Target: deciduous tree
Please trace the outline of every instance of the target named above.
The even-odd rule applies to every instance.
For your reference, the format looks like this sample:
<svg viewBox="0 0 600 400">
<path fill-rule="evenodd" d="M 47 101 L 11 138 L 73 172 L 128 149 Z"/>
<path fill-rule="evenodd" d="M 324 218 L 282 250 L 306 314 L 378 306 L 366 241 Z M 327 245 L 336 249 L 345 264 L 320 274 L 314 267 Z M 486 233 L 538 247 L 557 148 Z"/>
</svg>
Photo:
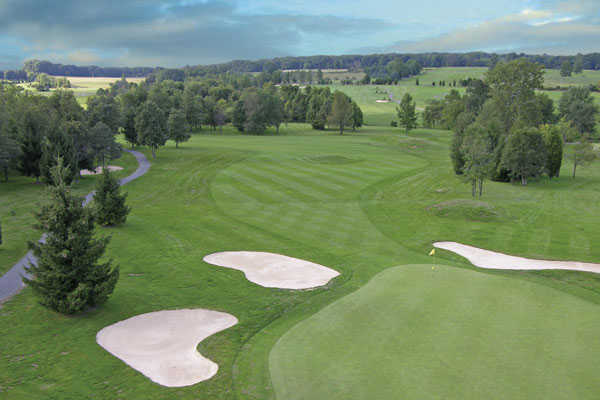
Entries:
<svg viewBox="0 0 600 400">
<path fill-rule="evenodd" d="M 417 122 L 416 105 L 412 97 L 409 93 L 406 93 L 401 100 L 400 104 L 397 108 L 397 113 L 399 120 L 400 126 L 404 127 L 406 133 L 413 129 L 417 127 Z"/>
</svg>

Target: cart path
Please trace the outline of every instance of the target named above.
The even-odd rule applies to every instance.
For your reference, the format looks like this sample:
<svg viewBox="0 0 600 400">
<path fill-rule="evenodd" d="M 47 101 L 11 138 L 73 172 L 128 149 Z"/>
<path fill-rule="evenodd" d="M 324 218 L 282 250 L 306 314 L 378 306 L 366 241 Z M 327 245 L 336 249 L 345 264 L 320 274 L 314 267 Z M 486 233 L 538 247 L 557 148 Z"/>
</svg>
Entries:
<svg viewBox="0 0 600 400">
<path fill-rule="evenodd" d="M 21 291 L 24 286 L 22 276 L 28 276 L 25 269 L 29 264 L 36 264 L 36 258 L 30 250 L 26 255 L 15 264 L 10 270 L 0 277 L 0 303 Z M 151 165 L 147 158 L 140 152 L 132 150 L 124 150 L 135 156 L 138 163 L 138 167 L 134 173 L 120 180 L 120 185 L 124 185 L 142 176 L 147 173 Z M 95 192 L 91 192 L 85 196 L 84 205 L 88 204 L 94 196 Z M 43 241 L 45 235 L 39 240 Z"/>
</svg>

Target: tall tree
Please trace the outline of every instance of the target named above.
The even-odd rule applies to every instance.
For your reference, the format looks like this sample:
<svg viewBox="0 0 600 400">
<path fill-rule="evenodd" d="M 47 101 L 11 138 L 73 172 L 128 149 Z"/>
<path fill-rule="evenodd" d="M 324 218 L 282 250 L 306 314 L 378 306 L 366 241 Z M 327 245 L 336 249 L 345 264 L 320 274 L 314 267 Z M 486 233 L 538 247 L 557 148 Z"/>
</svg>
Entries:
<svg viewBox="0 0 600 400">
<path fill-rule="evenodd" d="M 176 142 L 176 148 L 178 148 L 178 144 L 189 140 L 191 136 L 187 127 L 185 115 L 181 109 L 177 109 L 173 108 L 170 112 L 167 125 L 168 129 L 169 137 L 172 140 Z"/>
<path fill-rule="evenodd" d="M 486 73 L 486 82 L 490 87 L 490 96 L 502 122 L 504 131 L 509 132 L 516 123 L 518 127 L 526 127 L 535 126 L 540 122 L 539 109 L 536 100 L 536 89 L 541 89 L 543 85 L 543 66 L 523 59 L 519 59 L 506 63 L 501 61 L 491 70 Z"/>
<path fill-rule="evenodd" d="M 112 268 L 112 261 L 100 262 L 110 241 L 109 237 L 98 239 L 94 238 L 94 218 L 89 209 L 82 206 L 82 198 L 73 195 L 65 180 L 66 171 L 60 160 L 52 170 L 53 184 L 47 188 L 46 200 L 36 214 L 37 228 L 46 233 L 45 242 L 28 242 L 37 259 L 37 263 L 29 265 L 27 271 L 32 277 L 24 280 L 33 290 L 41 304 L 61 313 L 69 314 L 82 311 L 89 307 L 93 307 L 105 302 L 113 291 L 120 275 L 118 267 Z"/>
<path fill-rule="evenodd" d="M 112 159 L 119 158 L 121 154 L 121 145 L 116 142 L 114 133 L 112 131 L 107 125 L 102 122 L 99 122 L 91 128 L 89 132 L 89 141 L 91 149 L 97 162 L 102 164 L 103 168 L 106 166 L 106 159 Z"/>
<path fill-rule="evenodd" d="M 108 126 L 114 134 L 116 133 L 119 127 L 121 122 L 120 107 L 114 97 L 110 96 L 104 91 L 99 91 L 96 95 L 89 97 L 87 101 L 87 110 L 86 110 L 88 121 L 90 127 L 94 126 L 98 123 L 101 122 Z"/>
<path fill-rule="evenodd" d="M 40 168 L 40 163 L 43 153 L 43 141 L 45 137 L 48 120 L 47 119 L 47 114 L 43 112 L 40 107 L 30 106 L 26 105 L 24 110 L 21 111 L 21 117 L 18 124 L 20 152 L 18 159 L 17 168 L 23 175 L 35 177 L 38 182 L 41 173 Z"/>
<path fill-rule="evenodd" d="M 462 143 L 462 154 L 464 158 L 463 175 L 471 182 L 472 188 L 472 196 L 476 198 L 477 192 L 481 198 L 483 192 L 483 186 L 485 179 L 489 178 L 495 166 L 492 155 L 493 149 L 493 145 L 492 140 L 484 127 L 476 123 L 469 126 L 465 131 Z"/>
<path fill-rule="evenodd" d="M 591 144 L 587 135 L 584 135 L 574 144 L 572 150 L 568 155 L 571 160 L 573 164 L 573 168 L 572 177 L 574 179 L 576 175 L 576 171 L 578 166 L 583 166 L 591 163 L 597 158 L 597 154 L 594 150 L 593 145 Z"/>
<path fill-rule="evenodd" d="M 575 74 L 579 74 L 583 72 L 584 64 L 584 59 L 582 54 L 577 54 L 577 56 L 575 58 L 573 67 L 573 71 Z"/>
<path fill-rule="evenodd" d="M 49 121 L 46 137 L 43 144 L 43 153 L 40 162 L 40 172 L 47 184 L 52 182 L 51 170 L 56 166 L 57 159 L 60 158 L 64 161 L 64 167 L 66 172 L 65 179 L 68 185 L 79 174 L 76 168 L 77 160 L 77 155 L 74 147 L 72 138 L 68 136 L 66 131 L 63 130 L 61 126 L 57 126 L 57 122 L 53 121 Z"/>
<path fill-rule="evenodd" d="M 501 165 L 509 171 L 509 175 L 514 179 L 519 179 L 522 185 L 527 185 L 528 179 L 534 177 L 539 176 L 545 169 L 547 159 L 546 150 L 542 136 L 538 129 L 534 128 L 525 128 L 514 131 L 507 139 L 506 145 L 503 150 Z"/>
<path fill-rule="evenodd" d="M 561 66 L 560 73 L 562 77 L 569 77 L 572 75 L 573 69 L 573 65 L 570 61 L 566 60 L 564 60 Z"/>
<path fill-rule="evenodd" d="M 409 93 L 406 93 L 401 100 L 400 104 L 397 108 L 397 112 L 399 120 L 400 125 L 404 127 L 406 133 L 413 129 L 417 127 L 417 122 L 416 105 L 412 97 Z"/>
<path fill-rule="evenodd" d="M 353 109 L 351 99 L 341 91 L 335 91 L 333 95 L 333 102 L 330 115 L 329 114 L 328 121 L 330 125 L 334 125 L 338 127 L 341 135 L 343 135 L 344 127 L 350 124 L 353 113 Z"/>
<path fill-rule="evenodd" d="M 571 123 L 577 130 L 581 134 L 595 132 L 596 122 L 596 117 L 599 110 L 592 97 L 589 89 L 584 87 L 572 87 L 561 96 L 559 103 L 559 113 L 560 117 Z"/>
<path fill-rule="evenodd" d="M 97 183 L 92 205 L 97 223 L 104 226 L 112 226 L 125 223 L 128 215 L 131 209 L 126 204 L 126 200 L 127 194 L 121 194 L 119 182 L 114 175 L 109 169 L 105 168 L 100 179 Z"/>
<path fill-rule="evenodd" d="M 546 171 L 550 178 L 559 177 L 563 156 L 563 141 L 559 127 L 555 125 L 544 125 L 540 128 L 543 138 L 547 154 L 546 165 Z"/>
<path fill-rule="evenodd" d="M 359 128 L 363 125 L 363 115 L 362 111 L 356 102 L 352 101 L 352 114 L 351 121 L 352 129 L 355 130 Z"/>
<path fill-rule="evenodd" d="M 164 146 L 168 137 L 166 129 L 166 119 L 162 110 L 152 101 L 146 101 L 141 107 L 136 117 L 135 126 L 136 131 L 138 134 L 138 142 L 143 145 L 146 145 L 150 147 L 154 158 L 156 158 L 156 152 L 160 146 Z"/>
</svg>

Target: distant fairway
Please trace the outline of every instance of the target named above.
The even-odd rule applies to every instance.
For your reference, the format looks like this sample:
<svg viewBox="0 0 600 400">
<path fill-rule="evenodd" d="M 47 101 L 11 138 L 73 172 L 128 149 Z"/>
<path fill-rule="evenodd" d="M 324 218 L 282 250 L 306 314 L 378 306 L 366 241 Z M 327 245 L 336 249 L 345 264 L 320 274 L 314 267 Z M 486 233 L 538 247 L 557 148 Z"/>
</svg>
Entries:
<svg viewBox="0 0 600 400">
<path fill-rule="evenodd" d="M 270 355 L 270 368 L 277 399 L 306 399 L 597 399 L 600 392 L 600 382 L 597 378 L 598 356 L 600 352 L 600 306 L 536 284 L 444 266 L 412 265 L 390 269 L 381 273 L 360 290 L 340 300 L 292 328 L 277 343 Z"/>
</svg>

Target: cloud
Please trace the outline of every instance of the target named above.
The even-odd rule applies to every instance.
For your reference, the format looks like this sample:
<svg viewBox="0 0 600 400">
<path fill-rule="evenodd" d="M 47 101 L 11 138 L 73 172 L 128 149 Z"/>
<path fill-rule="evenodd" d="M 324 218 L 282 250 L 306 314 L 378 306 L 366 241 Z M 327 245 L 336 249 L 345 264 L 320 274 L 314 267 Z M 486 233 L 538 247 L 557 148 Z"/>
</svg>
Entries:
<svg viewBox="0 0 600 400">
<path fill-rule="evenodd" d="M 377 19 L 303 15 L 247 15 L 237 12 L 234 2 L 214 0 L 201 1 L 111 0 L 101 2 L 88 0 L 63 0 L 59 3 L 33 0 L 8 0 L 0 2 L 0 33 L 18 36 L 29 44 L 22 49 L 26 54 L 81 63 L 90 61 L 106 65 L 147 65 L 180 66 L 184 64 L 213 63 L 234 59 L 254 59 L 303 53 L 306 43 L 318 43 L 325 52 L 338 53 L 345 49 L 335 48 L 340 41 L 326 41 L 327 37 L 354 39 L 390 28 L 390 24 Z"/>
<path fill-rule="evenodd" d="M 599 51 L 600 24 L 586 13 L 600 11 L 600 6 L 590 4 L 580 4 L 577 8 L 561 3 L 557 4 L 556 8 L 537 10 L 526 9 L 517 14 L 509 15 L 472 26 L 454 30 L 436 37 L 417 41 L 408 41 L 398 42 L 389 48 L 394 51 L 405 52 L 424 52 L 428 51 L 451 52 L 458 52 L 478 50 L 505 52 L 516 51 L 557 54 L 570 54 Z M 577 14 L 564 14 L 567 10 Z"/>
</svg>

